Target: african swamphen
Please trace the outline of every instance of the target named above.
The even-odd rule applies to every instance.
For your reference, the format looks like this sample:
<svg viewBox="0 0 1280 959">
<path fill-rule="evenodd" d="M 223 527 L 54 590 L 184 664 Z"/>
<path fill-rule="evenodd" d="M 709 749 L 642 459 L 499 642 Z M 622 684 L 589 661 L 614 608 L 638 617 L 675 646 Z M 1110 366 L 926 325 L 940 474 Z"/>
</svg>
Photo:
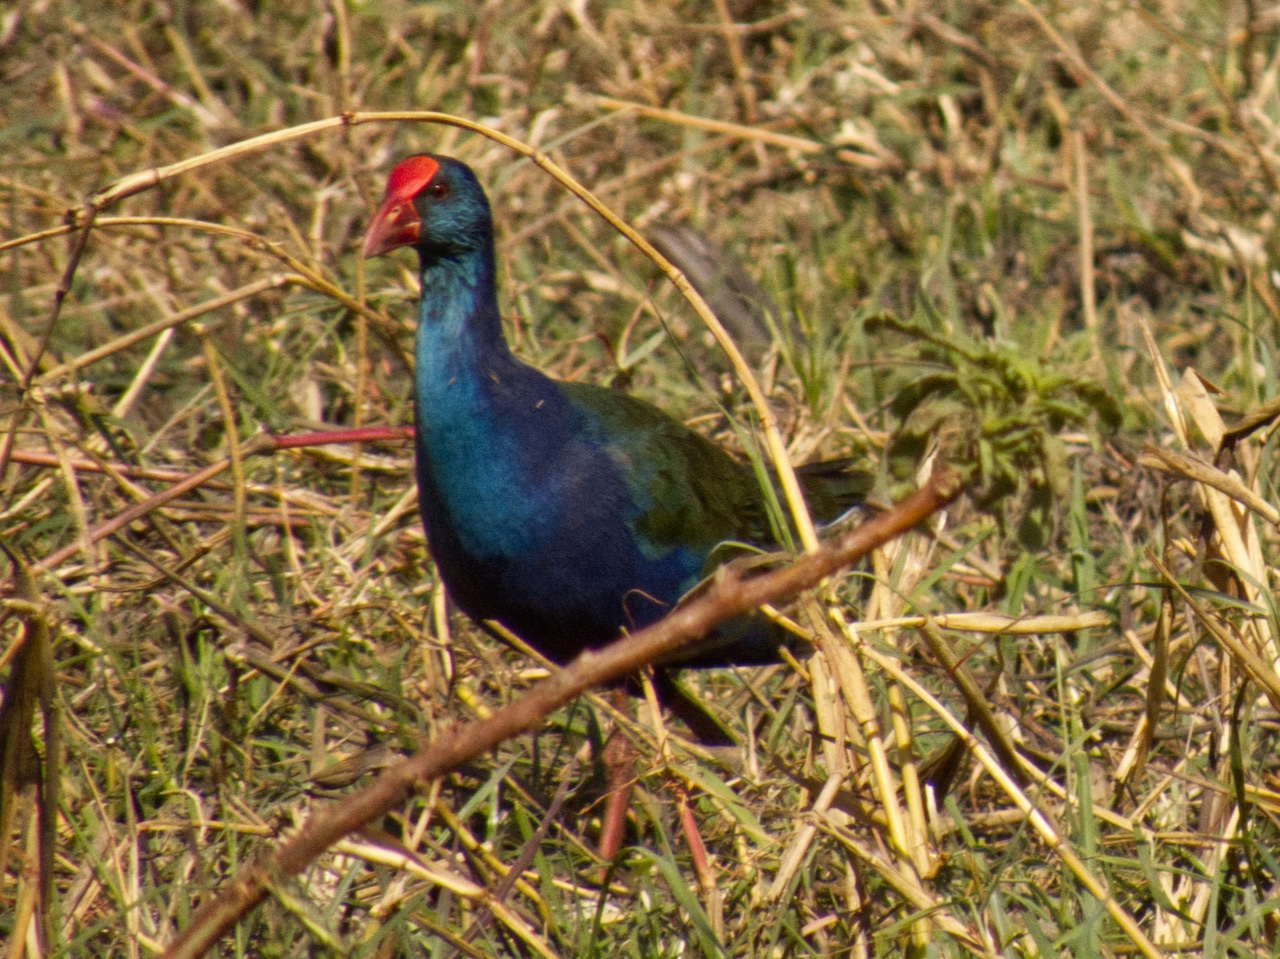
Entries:
<svg viewBox="0 0 1280 959">
<path fill-rule="evenodd" d="M 445 156 L 418 155 L 403 160 L 390 172 L 385 198 L 366 231 L 363 253 L 369 258 L 409 245 L 419 253 L 422 287 L 416 341 L 416 465 L 420 507 L 431 553 L 452 598 L 474 621 L 497 620 L 557 664 L 657 620 L 729 552 L 717 547 L 732 542 L 774 546 L 759 480 L 751 467 L 646 402 L 612 389 L 551 379 L 515 357 L 504 340 L 496 299 L 492 218 L 486 195 L 469 167 Z M 731 622 L 664 666 L 750 665 L 776 661 L 783 632 L 760 615 Z M 852 473 L 841 464 L 817 464 L 800 475 L 814 515 L 832 519 L 866 488 L 866 474 Z"/>
</svg>

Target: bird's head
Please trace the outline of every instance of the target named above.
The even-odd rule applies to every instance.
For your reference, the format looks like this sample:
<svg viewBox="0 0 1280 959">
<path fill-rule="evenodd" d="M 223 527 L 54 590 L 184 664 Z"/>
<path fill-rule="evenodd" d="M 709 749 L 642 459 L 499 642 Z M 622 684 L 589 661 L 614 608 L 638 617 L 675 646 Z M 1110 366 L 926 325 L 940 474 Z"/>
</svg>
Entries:
<svg viewBox="0 0 1280 959">
<path fill-rule="evenodd" d="M 367 258 L 381 255 L 404 246 L 413 246 L 425 257 L 454 254 L 482 248 L 488 242 L 492 232 L 490 209 L 482 187 L 466 165 L 450 157 L 422 154 L 401 160 L 389 174 L 385 195 L 366 232 L 362 255 Z"/>
</svg>

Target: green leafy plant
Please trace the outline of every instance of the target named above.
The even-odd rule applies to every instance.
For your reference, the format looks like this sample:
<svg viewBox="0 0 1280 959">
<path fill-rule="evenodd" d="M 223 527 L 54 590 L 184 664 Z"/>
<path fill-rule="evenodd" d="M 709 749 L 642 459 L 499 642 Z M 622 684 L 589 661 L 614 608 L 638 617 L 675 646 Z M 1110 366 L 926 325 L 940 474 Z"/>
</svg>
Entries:
<svg viewBox="0 0 1280 959">
<path fill-rule="evenodd" d="M 914 469 L 922 457 L 938 449 L 946 462 L 968 472 L 971 498 L 1006 524 L 1012 519 L 1025 548 L 1040 549 L 1047 540 L 1052 504 L 1067 497 L 1071 477 L 1062 431 L 1087 425 L 1095 417 L 1104 430 L 1116 430 L 1122 417 L 1116 399 L 1101 385 L 1084 376 L 1052 368 L 1011 343 L 942 331 L 917 323 L 882 314 L 868 320 L 869 331 L 885 330 L 907 335 L 915 346 L 918 362 L 930 371 L 906 384 L 888 405 L 901 424 L 889 448 L 892 469 L 900 476 Z"/>
</svg>

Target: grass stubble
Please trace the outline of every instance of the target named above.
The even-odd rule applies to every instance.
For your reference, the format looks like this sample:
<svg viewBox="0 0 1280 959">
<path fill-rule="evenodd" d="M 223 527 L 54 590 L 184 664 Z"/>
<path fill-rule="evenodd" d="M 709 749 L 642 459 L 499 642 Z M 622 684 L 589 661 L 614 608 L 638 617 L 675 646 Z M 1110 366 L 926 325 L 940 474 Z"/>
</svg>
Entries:
<svg viewBox="0 0 1280 959">
<path fill-rule="evenodd" d="M 858 455 L 883 465 L 885 494 L 902 495 L 931 461 L 973 469 L 971 497 L 788 609 L 821 652 L 793 666 L 688 677 L 746 744 L 736 756 L 708 756 L 644 708 L 638 721 L 592 695 L 442 778 L 293 877 L 283 876 L 218 949 L 232 955 L 900 955 L 1273 955 L 1276 936 L 1278 637 L 1269 556 L 1277 541 L 1271 431 L 1279 302 L 1273 282 L 1279 20 L 1254 6 L 900 6 L 433 4 L 242 6 L 196 2 L 176 6 L 21 4 L 0 22 L 4 219 L 0 405 L 9 437 L 0 541 L 32 568 L 10 576 L 0 657 L 35 728 L 35 754 L 14 762 L 0 935 L 13 957 L 42 930 L 61 954 L 134 957 L 161 951 L 241 866 L 395 755 L 513 702 L 545 671 L 448 614 L 415 515 L 408 445 L 402 441 L 260 453 L 256 434 L 408 426 L 414 279 L 404 264 L 359 262 L 356 243 L 391 161 L 417 149 L 456 153 L 478 169 L 496 204 L 503 311 L 517 352 L 556 376 L 619 384 L 735 447 L 763 435 L 758 456 Z M 452 126 L 319 120 L 427 108 L 487 126 L 562 167 L 643 234 L 658 223 L 691 223 L 736 255 L 787 315 L 774 354 L 736 376 L 708 329 L 650 259 L 512 147 Z M 601 786 L 590 745 L 619 722 L 643 754 L 632 844 L 608 871 L 592 857 Z M 276 140 L 252 153 L 234 146 L 273 132 Z"/>
</svg>

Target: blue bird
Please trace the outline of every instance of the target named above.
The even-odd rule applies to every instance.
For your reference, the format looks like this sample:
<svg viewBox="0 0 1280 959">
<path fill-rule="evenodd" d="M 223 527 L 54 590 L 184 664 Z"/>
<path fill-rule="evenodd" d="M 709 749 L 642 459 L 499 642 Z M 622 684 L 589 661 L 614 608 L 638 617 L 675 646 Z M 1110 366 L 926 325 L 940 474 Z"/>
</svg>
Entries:
<svg viewBox="0 0 1280 959">
<path fill-rule="evenodd" d="M 362 254 L 372 258 L 406 246 L 416 249 L 422 268 L 415 355 L 416 472 L 421 515 L 433 559 L 452 599 L 473 621 L 497 620 L 549 659 L 560 664 L 659 619 L 715 565 L 734 554 L 722 546 L 735 542 L 775 548 L 764 497 L 754 469 L 655 407 L 617 390 L 552 379 L 515 357 L 504 340 L 497 303 L 492 215 L 484 190 L 466 164 L 446 156 L 418 155 L 402 160 L 390 173 L 384 199 L 368 227 Z M 758 614 L 727 624 L 661 667 L 660 679 L 672 668 L 761 664 L 776 661 L 784 632 Z M 830 520 L 859 500 L 870 478 L 840 461 L 804 468 L 800 479 L 815 515 Z"/>
</svg>

